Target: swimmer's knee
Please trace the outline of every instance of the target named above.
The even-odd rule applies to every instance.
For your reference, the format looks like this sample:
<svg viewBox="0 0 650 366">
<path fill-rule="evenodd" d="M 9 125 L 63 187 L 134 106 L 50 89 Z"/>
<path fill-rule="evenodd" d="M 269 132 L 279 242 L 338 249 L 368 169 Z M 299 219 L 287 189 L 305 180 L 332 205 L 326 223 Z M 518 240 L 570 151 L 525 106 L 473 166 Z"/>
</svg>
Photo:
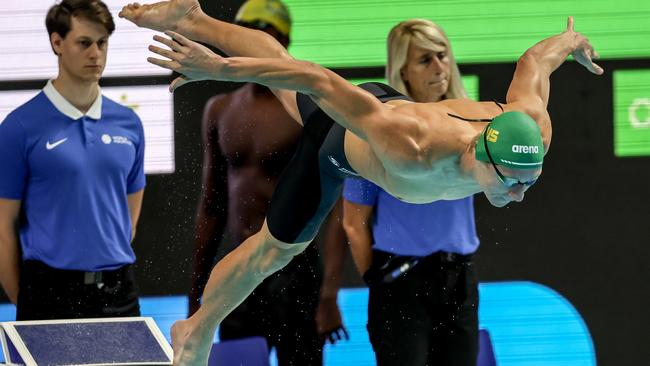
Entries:
<svg viewBox="0 0 650 366">
<path fill-rule="evenodd" d="M 263 250 L 264 254 L 260 257 L 257 268 L 260 275 L 265 278 L 285 267 L 297 255 L 303 252 L 310 243 L 290 244 L 272 241 L 263 244 L 265 248 Z"/>
<path fill-rule="evenodd" d="M 260 251 L 258 261 L 257 270 L 262 277 L 267 277 L 283 268 L 297 255 L 303 252 L 309 245 L 311 241 L 300 243 L 289 243 L 283 242 L 273 237 L 269 231 L 263 229 L 261 233 L 261 238 Z"/>
</svg>

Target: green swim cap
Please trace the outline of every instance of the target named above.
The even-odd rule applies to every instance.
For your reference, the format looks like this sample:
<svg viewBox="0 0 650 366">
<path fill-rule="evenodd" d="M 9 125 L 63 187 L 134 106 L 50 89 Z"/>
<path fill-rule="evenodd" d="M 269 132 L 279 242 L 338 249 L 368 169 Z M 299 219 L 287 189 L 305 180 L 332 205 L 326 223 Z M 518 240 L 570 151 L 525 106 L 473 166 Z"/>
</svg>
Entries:
<svg viewBox="0 0 650 366">
<path fill-rule="evenodd" d="M 476 148 L 476 158 L 481 161 L 490 162 L 490 156 L 495 164 L 517 169 L 535 169 L 543 166 L 544 148 L 540 129 L 536 122 L 527 114 L 516 111 L 509 111 L 496 116 L 479 137 Z"/>
</svg>

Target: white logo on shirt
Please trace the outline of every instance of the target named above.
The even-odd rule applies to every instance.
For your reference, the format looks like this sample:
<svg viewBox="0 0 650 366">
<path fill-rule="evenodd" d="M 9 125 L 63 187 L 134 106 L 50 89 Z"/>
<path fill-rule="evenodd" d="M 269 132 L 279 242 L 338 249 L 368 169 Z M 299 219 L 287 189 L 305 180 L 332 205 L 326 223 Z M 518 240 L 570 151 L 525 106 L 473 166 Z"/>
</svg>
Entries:
<svg viewBox="0 0 650 366">
<path fill-rule="evenodd" d="M 46 144 L 46 149 L 49 150 L 51 150 L 63 143 L 68 139 L 67 137 L 65 138 L 60 140 L 53 143 L 50 143 L 48 140 Z"/>
<path fill-rule="evenodd" d="M 117 144 L 130 145 L 132 146 L 133 144 L 127 137 L 123 136 L 119 136 L 115 135 L 111 136 L 107 134 L 103 134 L 101 138 L 103 143 L 106 144 Z"/>
<path fill-rule="evenodd" d="M 121 136 L 112 136 L 113 140 L 113 143 L 118 144 L 130 145 L 132 146 L 133 144 L 127 137 Z"/>
</svg>

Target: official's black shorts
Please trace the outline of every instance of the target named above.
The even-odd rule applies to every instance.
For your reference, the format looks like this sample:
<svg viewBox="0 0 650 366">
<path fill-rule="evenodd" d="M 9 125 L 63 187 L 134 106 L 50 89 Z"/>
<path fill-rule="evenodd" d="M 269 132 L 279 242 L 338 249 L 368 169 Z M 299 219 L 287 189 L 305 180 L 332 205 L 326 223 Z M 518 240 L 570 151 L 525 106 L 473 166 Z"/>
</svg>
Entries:
<svg viewBox="0 0 650 366">
<path fill-rule="evenodd" d="M 140 316 L 140 312 L 137 289 L 135 285 L 133 270 L 131 266 L 127 265 L 115 270 L 91 273 L 53 268 L 39 261 L 29 260 L 22 263 L 20 276 L 17 309 L 17 320 L 41 320 Z"/>
</svg>

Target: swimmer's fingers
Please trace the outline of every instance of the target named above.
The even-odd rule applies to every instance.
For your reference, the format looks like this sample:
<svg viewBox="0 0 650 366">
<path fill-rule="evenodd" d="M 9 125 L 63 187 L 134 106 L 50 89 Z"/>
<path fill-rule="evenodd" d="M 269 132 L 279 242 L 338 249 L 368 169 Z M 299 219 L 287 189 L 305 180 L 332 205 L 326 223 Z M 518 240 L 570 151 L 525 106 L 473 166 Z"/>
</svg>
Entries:
<svg viewBox="0 0 650 366">
<path fill-rule="evenodd" d="M 585 37 L 582 41 L 582 43 L 572 54 L 575 60 L 586 68 L 591 72 L 598 75 L 602 75 L 604 73 L 604 69 L 593 61 L 594 59 L 598 59 L 599 55 L 593 48 L 593 47 Z"/>
<path fill-rule="evenodd" d="M 597 75 L 601 75 L 604 74 L 604 70 L 602 67 L 595 63 L 590 59 L 585 57 L 581 58 L 574 55 L 574 59 L 586 68 L 591 72 Z"/>
<path fill-rule="evenodd" d="M 574 31 L 574 20 L 573 16 L 569 16 L 567 20 L 567 31 L 572 32 Z"/>
<path fill-rule="evenodd" d="M 159 42 L 170 48 L 170 50 L 152 45 L 148 49 L 156 54 L 169 59 L 167 60 L 152 57 L 148 58 L 149 62 L 156 65 L 182 74 L 183 78 L 173 82 L 170 88 L 172 91 L 190 81 L 207 80 L 219 77 L 218 72 L 223 64 L 223 58 L 217 55 L 206 47 L 198 43 L 192 41 L 174 32 L 169 31 L 165 33 L 171 38 L 158 36 L 154 36 L 154 40 Z"/>
<path fill-rule="evenodd" d="M 604 73 L 604 69 L 600 66 L 592 61 L 594 60 L 592 59 L 598 58 L 595 54 L 589 62 L 590 64 L 588 68 L 590 72 L 597 74 L 597 75 L 601 75 Z"/>
<path fill-rule="evenodd" d="M 176 61 L 164 60 L 152 57 L 148 57 L 147 60 L 148 62 L 163 68 L 173 71 L 178 72 L 182 69 L 182 65 Z M 195 80 L 192 80 L 182 75 L 182 76 L 178 77 L 172 81 L 169 88 L 170 92 L 174 92 L 178 87 Z"/>
<path fill-rule="evenodd" d="M 601 75 L 604 73 L 604 69 L 592 60 L 598 59 L 600 55 L 596 51 L 586 36 L 580 33 L 574 32 L 571 36 L 573 44 L 573 50 L 572 55 L 575 61 L 582 65 L 594 74 Z M 572 26 L 572 22 L 570 22 L 570 26 Z"/>
<path fill-rule="evenodd" d="M 192 41 L 180 34 L 169 30 L 164 32 L 165 34 L 175 41 L 184 46 L 189 46 L 197 42 Z"/>
<path fill-rule="evenodd" d="M 148 57 L 147 60 L 150 63 L 155 65 L 169 70 L 176 71 L 180 69 L 181 65 L 176 61 L 166 60 L 160 59 L 153 57 Z"/>
<path fill-rule="evenodd" d="M 600 66 L 597 64 L 593 62 L 592 61 L 590 67 L 588 67 L 588 70 L 595 74 L 600 75 L 604 74 L 604 69 Z"/>
<path fill-rule="evenodd" d="M 154 35 L 153 38 L 154 40 L 163 44 L 168 47 L 172 50 L 176 52 L 181 52 L 186 50 L 178 43 L 171 38 L 167 38 L 159 35 Z"/>
<path fill-rule="evenodd" d="M 215 55 L 210 49 L 199 43 L 191 40 L 175 32 L 171 31 L 166 31 L 165 34 L 171 38 L 168 39 L 163 37 L 157 36 L 153 38 L 163 43 L 173 50 L 177 52 L 189 55 L 193 53 L 202 54 L 210 54 Z"/>
<path fill-rule="evenodd" d="M 150 51 L 159 55 L 167 58 L 174 61 L 178 61 L 178 56 L 180 55 L 175 52 L 152 45 L 151 44 L 148 48 Z"/>
</svg>

